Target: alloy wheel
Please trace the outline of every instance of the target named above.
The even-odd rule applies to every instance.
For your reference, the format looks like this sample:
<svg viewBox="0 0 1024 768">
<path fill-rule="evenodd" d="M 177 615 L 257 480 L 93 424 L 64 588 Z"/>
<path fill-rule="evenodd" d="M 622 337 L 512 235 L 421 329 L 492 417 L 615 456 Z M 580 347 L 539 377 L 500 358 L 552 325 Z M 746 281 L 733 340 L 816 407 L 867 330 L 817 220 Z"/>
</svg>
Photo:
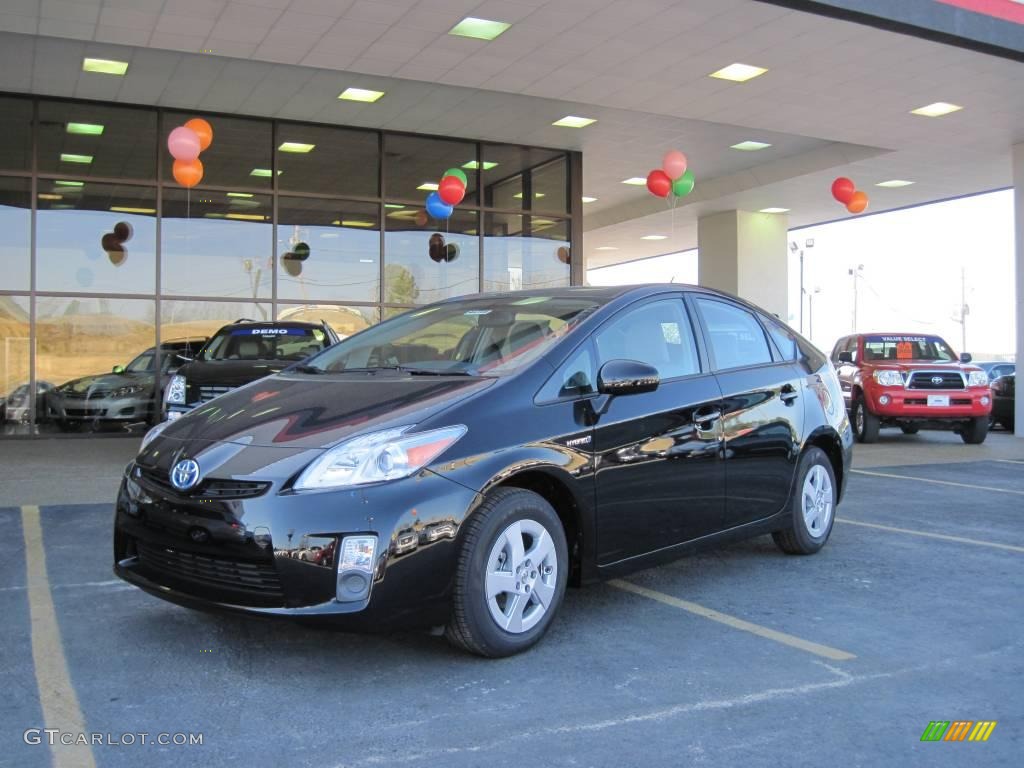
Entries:
<svg viewBox="0 0 1024 768">
<path fill-rule="evenodd" d="M 557 553 L 551 536 L 542 524 L 531 519 L 514 521 L 498 536 L 488 556 L 485 574 L 485 596 L 491 617 L 500 628 L 512 634 L 518 634 L 529 631 L 542 619 L 551 604 L 556 591 L 558 568 Z"/>
<path fill-rule="evenodd" d="M 827 531 L 833 514 L 833 493 L 831 481 L 825 468 L 818 463 L 811 467 L 806 476 L 803 485 L 801 507 L 807 531 L 813 538 L 819 538 Z"/>
</svg>

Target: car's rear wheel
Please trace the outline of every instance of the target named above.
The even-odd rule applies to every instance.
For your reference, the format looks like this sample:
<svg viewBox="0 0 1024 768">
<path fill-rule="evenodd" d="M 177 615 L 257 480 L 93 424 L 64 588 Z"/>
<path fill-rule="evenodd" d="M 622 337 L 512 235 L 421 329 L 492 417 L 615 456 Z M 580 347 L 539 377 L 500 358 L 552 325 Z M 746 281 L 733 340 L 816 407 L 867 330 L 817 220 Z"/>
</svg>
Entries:
<svg viewBox="0 0 1024 768">
<path fill-rule="evenodd" d="M 834 522 L 837 499 L 837 487 L 834 471 L 828 456 L 820 448 L 810 447 L 802 457 L 799 464 L 796 490 L 791 501 L 791 519 L 787 528 L 773 533 L 774 542 L 787 554 L 814 554 L 827 542 Z"/>
<path fill-rule="evenodd" d="M 871 413 L 867 407 L 863 396 L 855 400 L 853 418 L 855 434 L 858 442 L 865 443 L 872 443 L 877 442 L 880 425 L 880 421 L 877 415 Z"/>
<path fill-rule="evenodd" d="M 901 429 L 904 435 L 913 435 L 919 433 L 919 427 L 915 425 L 902 425 Z"/>
<path fill-rule="evenodd" d="M 549 502 L 533 492 L 515 488 L 500 488 L 490 493 L 467 523 L 458 559 L 451 617 L 445 633 L 450 642 L 470 652 L 487 657 L 504 657 L 526 650 L 540 639 L 554 618 L 563 598 L 569 569 L 567 544 L 560 520 Z"/>
<path fill-rule="evenodd" d="M 989 428 L 988 417 L 977 417 L 972 419 L 961 429 L 960 434 L 963 441 L 968 444 L 980 444 L 985 441 Z"/>
</svg>

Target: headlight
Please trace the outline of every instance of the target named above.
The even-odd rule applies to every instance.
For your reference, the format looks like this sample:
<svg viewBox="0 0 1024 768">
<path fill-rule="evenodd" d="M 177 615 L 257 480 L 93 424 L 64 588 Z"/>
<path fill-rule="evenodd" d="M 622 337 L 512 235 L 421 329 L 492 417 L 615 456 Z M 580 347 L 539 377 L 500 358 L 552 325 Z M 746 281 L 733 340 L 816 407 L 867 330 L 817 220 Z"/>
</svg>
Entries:
<svg viewBox="0 0 1024 768">
<path fill-rule="evenodd" d="M 975 386 L 987 386 L 989 383 L 987 372 L 983 371 L 971 371 L 968 375 L 968 386 L 972 387 Z"/>
<path fill-rule="evenodd" d="M 363 435 L 344 442 L 328 450 L 304 470 L 294 485 L 295 490 L 305 490 L 351 486 L 397 479 L 409 476 L 425 466 L 464 435 L 468 429 L 464 426 L 458 425 L 435 430 L 405 435 L 412 426 L 407 426 Z"/>
<path fill-rule="evenodd" d="M 129 396 L 143 392 L 146 390 L 146 386 L 142 385 L 127 385 L 112 391 L 109 396 L 113 398 L 120 398 Z"/>
<path fill-rule="evenodd" d="M 902 386 L 904 383 L 902 375 L 898 370 L 876 370 L 873 374 L 875 380 L 879 385 L 886 386 Z"/>
<path fill-rule="evenodd" d="M 171 379 L 166 392 L 166 403 L 186 404 L 186 379 L 184 376 L 175 374 Z"/>
<path fill-rule="evenodd" d="M 160 434 L 171 422 L 166 421 L 158 424 L 151 428 L 145 435 L 140 446 L 140 452 Z"/>
</svg>

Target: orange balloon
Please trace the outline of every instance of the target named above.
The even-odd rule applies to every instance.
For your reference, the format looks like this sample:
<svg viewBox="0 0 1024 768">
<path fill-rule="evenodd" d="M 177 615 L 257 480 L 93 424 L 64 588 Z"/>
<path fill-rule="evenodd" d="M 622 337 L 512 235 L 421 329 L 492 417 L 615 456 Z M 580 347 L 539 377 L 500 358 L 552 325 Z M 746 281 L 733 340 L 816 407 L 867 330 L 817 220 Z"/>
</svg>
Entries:
<svg viewBox="0 0 1024 768">
<path fill-rule="evenodd" d="M 855 191 L 846 207 L 849 212 L 853 214 L 858 214 L 867 209 L 869 201 L 867 195 L 861 191 Z"/>
<path fill-rule="evenodd" d="M 199 159 L 189 161 L 175 160 L 173 166 L 173 175 L 176 181 L 184 187 L 191 188 L 195 186 L 202 180 L 204 172 L 203 165 Z"/>
<path fill-rule="evenodd" d="M 184 123 L 185 127 L 189 128 L 195 132 L 199 138 L 201 151 L 205 151 L 212 143 L 213 137 L 213 129 L 209 122 L 201 118 L 193 118 Z"/>
</svg>

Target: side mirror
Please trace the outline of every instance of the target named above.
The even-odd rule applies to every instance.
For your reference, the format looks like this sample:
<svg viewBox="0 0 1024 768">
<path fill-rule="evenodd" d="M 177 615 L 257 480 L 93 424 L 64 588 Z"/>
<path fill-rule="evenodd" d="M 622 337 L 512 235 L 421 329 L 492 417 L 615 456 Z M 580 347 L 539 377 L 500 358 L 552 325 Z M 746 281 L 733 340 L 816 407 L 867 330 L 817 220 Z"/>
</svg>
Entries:
<svg viewBox="0 0 1024 768">
<path fill-rule="evenodd" d="M 125 367 L 122 365 L 115 365 L 112 369 L 112 373 L 117 374 L 123 374 L 125 371 Z"/>
<path fill-rule="evenodd" d="M 970 363 L 973 359 L 971 354 L 967 353 L 961 353 L 959 356 L 959 361 L 962 363 Z"/>
<path fill-rule="evenodd" d="M 852 352 L 848 351 L 841 351 L 838 355 L 839 362 L 849 364 L 853 364 L 853 359 Z"/>
<path fill-rule="evenodd" d="M 634 360 L 615 359 L 609 361 L 602 365 L 598 373 L 597 389 L 600 394 L 614 396 L 637 394 L 656 390 L 661 382 L 657 369 L 652 366 L 642 362 Z"/>
</svg>

